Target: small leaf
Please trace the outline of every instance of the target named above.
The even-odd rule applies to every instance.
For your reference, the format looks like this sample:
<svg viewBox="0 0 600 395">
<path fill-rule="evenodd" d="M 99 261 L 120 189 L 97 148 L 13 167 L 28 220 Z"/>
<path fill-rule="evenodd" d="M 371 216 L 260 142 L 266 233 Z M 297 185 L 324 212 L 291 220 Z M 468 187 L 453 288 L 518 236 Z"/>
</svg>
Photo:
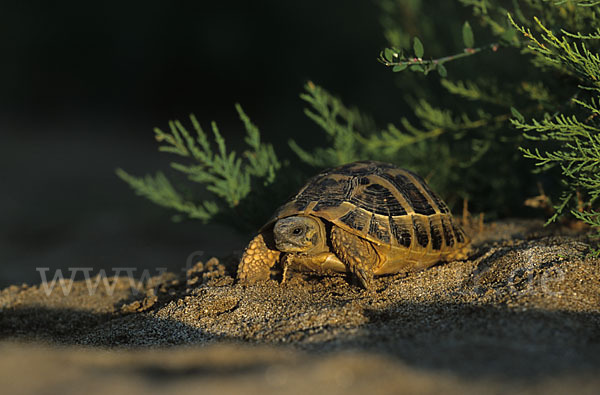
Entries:
<svg viewBox="0 0 600 395">
<path fill-rule="evenodd" d="M 437 65 L 437 70 L 439 75 L 443 78 L 445 78 L 447 75 L 447 71 L 444 65 L 440 63 L 440 64 Z"/>
<path fill-rule="evenodd" d="M 414 53 L 416 58 L 422 58 L 424 51 L 423 45 L 418 37 L 414 37 L 413 46 Z"/>
<path fill-rule="evenodd" d="M 400 64 L 393 67 L 392 70 L 394 72 L 399 72 L 405 70 L 407 68 L 407 64 L 405 63 L 401 64 Z"/>
<path fill-rule="evenodd" d="M 462 31 L 463 41 L 466 48 L 472 48 L 474 45 L 474 38 L 472 30 L 468 21 L 466 21 L 463 26 Z"/>
<path fill-rule="evenodd" d="M 388 48 L 387 47 L 384 51 L 384 58 L 389 61 L 392 62 L 394 57 L 395 53 L 392 49 Z"/>
<path fill-rule="evenodd" d="M 520 122 L 524 122 L 525 120 L 524 116 L 514 107 L 511 106 L 511 112 L 514 117 Z"/>
<path fill-rule="evenodd" d="M 421 65 L 417 64 L 414 64 L 410 66 L 410 70 L 413 71 L 419 71 L 424 72 L 425 70 Z"/>
</svg>

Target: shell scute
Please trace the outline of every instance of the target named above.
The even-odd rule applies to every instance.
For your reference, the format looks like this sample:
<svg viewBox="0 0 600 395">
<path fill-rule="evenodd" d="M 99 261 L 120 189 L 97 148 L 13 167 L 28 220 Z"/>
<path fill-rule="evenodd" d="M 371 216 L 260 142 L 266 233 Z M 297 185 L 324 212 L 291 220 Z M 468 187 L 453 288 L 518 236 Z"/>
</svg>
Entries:
<svg viewBox="0 0 600 395">
<path fill-rule="evenodd" d="M 440 226 L 432 221 L 430 221 L 430 228 L 431 242 L 432 242 L 431 246 L 433 250 L 441 250 L 443 244 L 443 240 L 444 240 L 440 231 Z"/>
<path fill-rule="evenodd" d="M 459 227 L 457 227 L 454 223 L 453 225 L 456 237 L 457 242 L 460 243 L 464 243 L 466 239 L 466 235 L 465 235 L 463 230 Z"/>
<path fill-rule="evenodd" d="M 380 240 L 386 244 L 390 244 L 391 240 L 389 225 L 386 221 L 381 219 L 383 218 L 387 219 L 387 217 L 380 216 L 373 213 L 371 217 L 368 233 L 370 236 L 378 240 Z"/>
<path fill-rule="evenodd" d="M 307 182 L 305 186 L 280 209 L 266 226 L 273 223 L 278 219 L 293 215 L 313 215 L 324 219 L 376 244 L 413 251 L 424 251 L 443 254 L 467 242 L 468 238 L 459 226 L 453 223 L 448 207 L 428 186 L 422 178 L 411 172 L 386 163 L 368 161 L 352 163 L 324 171 Z"/>
<path fill-rule="evenodd" d="M 393 236 L 396 241 L 398 246 L 402 246 L 407 248 L 410 247 L 412 239 L 412 232 L 407 224 L 401 219 L 405 217 L 389 217 L 390 230 Z"/>
<path fill-rule="evenodd" d="M 368 227 L 369 222 L 370 218 L 367 212 L 363 210 L 359 209 L 355 209 L 349 211 L 343 216 L 339 218 L 339 221 L 347 225 L 351 229 L 355 229 L 359 231 L 362 231 Z"/>
<path fill-rule="evenodd" d="M 424 248 L 429 244 L 429 237 L 427 229 L 428 228 L 427 219 L 420 216 L 413 216 L 413 222 L 414 232 L 417 241 L 420 246 Z"/>
<path fill-rule="evenodd" d="M 414 173 L 410 173 L 418 182 L 420 186 L 426 194 L 430 196 L 439 210 L 443 214 L 449 214 L 450 210 L 444 201 L 435 193 L 431 189 L 427 184 L 422 177 Z"/>
<path fill-rule="evenodd" d="M 392 183 L 396 189 L 400 192 L 412 208 L 415 213 L 425 215 L 431 215 L 435 213 L 435 210 L 424 195 L 419 190 L 417 186 L 406 176 L 402 174 L 397 174 L 393 176 L 386 174 L 382 176 Z"/>
<path fill-rule="evenodd" d="M 446 244 L 448 247 L 452 247 L 454 244 L 454 237 L 450 223 L 447 218 L 443 217 L 442 216 L 441 220 L 444 237 Z"/>
<path fill-rule="evenodd" d="M 317 202 L 313 209 L 316 211 L 325 210 L 329 208 L 339 206 L 343 201 L 347 189 L 349 188 L 347 180 L 326 176 L 318 178 L 308 185 L 295 197 L 297 210 L 305 210 L 311 202 Z"/>
<path fill-rule="evenodd" d="M 389 189 L 384 185 L 372 183 L 367 186 L 350 197 L 350 202 L 376 214 L 385 215 L 406 215 L 406 210 Z"/>
</svg>

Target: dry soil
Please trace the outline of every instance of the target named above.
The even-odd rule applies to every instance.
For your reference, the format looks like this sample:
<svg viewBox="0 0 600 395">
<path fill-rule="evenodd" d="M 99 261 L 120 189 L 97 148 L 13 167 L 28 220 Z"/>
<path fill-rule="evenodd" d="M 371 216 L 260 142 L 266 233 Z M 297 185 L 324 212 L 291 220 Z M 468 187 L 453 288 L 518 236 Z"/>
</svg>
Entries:
<svg viewBox="0 0 600 395">
<path fill-rule="evenodd" d="M 0 292 L 0 379 L 4 393 L 37 393 L 86 394 L 178 393 L 314 393 L 343 394 L 386 393 L 443 394 L 525 393 L 600 393 L 600 259 L 592 257 L 590 239 L 564 228 L 544 228 L 536 221 L 510 221 L 491 224 L 474 231 L 473 251 L 469 260 L 441 264 L 422 272 L 378 278 L 375 292 L 367 292 L 341 276 L 324 278 L 297 274 L 283 287 L 274 279 L 248 288 L 234 283 L 236 260 L 232 259 L 200 261 L 183 275 L 166 273 L 141 284 L 133 284 L 125 277 L 107 279 L 110 290 L 101 278 L 61 285 L 73 287 L 66 293 L 58 283 L 49 295 L 42 285 L 10 286 Z M 88 288 L 100 279 L 97 290 Z"/>
</svg>

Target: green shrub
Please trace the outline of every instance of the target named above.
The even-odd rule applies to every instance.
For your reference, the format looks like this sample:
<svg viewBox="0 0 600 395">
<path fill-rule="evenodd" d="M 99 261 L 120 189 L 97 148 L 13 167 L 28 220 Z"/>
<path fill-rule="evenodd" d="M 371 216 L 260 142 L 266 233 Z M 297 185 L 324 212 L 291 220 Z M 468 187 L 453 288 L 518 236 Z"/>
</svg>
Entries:
<svg viewBox="0 0 600 395">
<path fill-rule="evenodd" d="M 261 141 L 258 130 L 238 106 L 237 110 L 246 128 L 248 149 L 241 154 L 227 151 L 224 141 L 213 122 L 213 145 L 192 115 L 193 137 L 180 122 L 170 122 L 170 133 L 154 130 L 162 150 L 184 157 L 189 162 L 173 164 L 173 168 L 203 186 L 212 199 L 195 200 L 176 191 L 163 174 L 139 179 L 118 169 L 118 174 L 138 193 L 161 205 L 205 221 L 237 218 L 250 229 L 263 223 L 272 209 L 299 186 L 305 177 L 323 168 L 363 159 L 389 161 L 418 172 L 454 207 L 468 199 L 471 210 L 485 212 L 487 216 L 527 215 L 523 202 L 537 193 L 539 182 L 555 201 L 553 220 L 567 211 L 599 231 L 598 197 L 600 193 L 600 129 L 599 122 L 600 62 L 598 53 L 600 38 L 599 1 L 520 1 L 462 0 L 455 2 L 424 2 L 417 0 L 380 0 L 381 21 L 388 46 L 381 51 L 379 61 L 391 70 L 390 83 L 399 85 L 399 96 L 385 99 L 398 101 L 400 122 L 383 126 L 356 108 L 349 106 L 320 86 L 309 81 L 301 97 L 307 105 L 305 113 L 324 133 L 315 146 L 303 147 L 293 139 L 288 144 L 297 157 L 283 161 L 270 144 Z M 304 163 L 310 171 L 303 173 L 297 163 Z"/>
</svg>

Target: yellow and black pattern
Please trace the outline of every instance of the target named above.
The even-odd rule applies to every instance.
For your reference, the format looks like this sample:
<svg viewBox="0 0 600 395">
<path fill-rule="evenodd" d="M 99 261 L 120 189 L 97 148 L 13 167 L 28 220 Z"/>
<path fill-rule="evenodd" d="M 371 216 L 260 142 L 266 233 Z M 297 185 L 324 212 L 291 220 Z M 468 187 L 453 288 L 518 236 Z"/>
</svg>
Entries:
<svg viewBox="0 0 600 395">
<path fill-rule="evenodd" d="M 454 221 L 445 203 L 429 188 L 421 177 L 409 171 L 387 163 L 370 161 L 352 163 L 325 171 L 310 179 L 303 188 L 276 212 L 246 249 L 238 270 L 239 282 L 248 283 L 269 278 L 270 269 L 280 258 L 279 252 L 271 242 L 274 224 L 280 219 L 296 216 L 314 217 L 323 220 L 326 231 L 325 250 L 319 250 L 319 254 L 287 255 L 289 259 L 283 266 L 308 268 L 320 272 L 321 268 L 353 273 L 366 288 L 370 288 L 371 280 L 374 276 L 419 270 L 429 267 L 440 261 L 465 258 L 469 240 L 462 229 Z"/>
<path fill-rule="evenodd" d="M 462 229 L 453 222 L 448 207 L 429 187 L 422 178 L 412 172 L 386 163 L 365 160 L 327 170 L 314 177 L 276 213 L 273 220 L 296 214 L 312 215 L 323 218 L 347 230 L 374 242 L 395 247 L 436 251 L 449 250 L 468 241 Z"/>
</svg>

